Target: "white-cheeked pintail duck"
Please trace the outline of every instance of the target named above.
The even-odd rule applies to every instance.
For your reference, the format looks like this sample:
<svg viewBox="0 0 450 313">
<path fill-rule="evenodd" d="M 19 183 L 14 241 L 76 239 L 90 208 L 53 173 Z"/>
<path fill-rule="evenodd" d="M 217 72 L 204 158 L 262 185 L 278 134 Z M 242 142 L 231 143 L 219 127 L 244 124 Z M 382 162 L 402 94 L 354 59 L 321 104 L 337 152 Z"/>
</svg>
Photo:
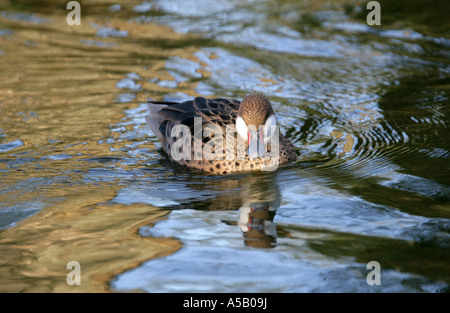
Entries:
<svg viewBox="0 0 450 313">
<path fill-rule="evenodd" d="M 276 117 L 270 102 L 263 94 L 252 94 L 247 96 L 240 101 L 232 99 L 208 99 L 200 97 L 184 102 L 157 101 L 149 99 L 149 114 L 146 118 L 147 123 L 152 131 L 160 140 L 163 148 L 172 162 L 215 174 L 222 175 L 237 172 L 264 170 L 274 170 L 280 165 L 290 163 L 297 159 L 296 151 L 290 140 L 282 134 L 276 124 Z M 192 135 L 186 136 L 185 131 Z"/>
</svg>

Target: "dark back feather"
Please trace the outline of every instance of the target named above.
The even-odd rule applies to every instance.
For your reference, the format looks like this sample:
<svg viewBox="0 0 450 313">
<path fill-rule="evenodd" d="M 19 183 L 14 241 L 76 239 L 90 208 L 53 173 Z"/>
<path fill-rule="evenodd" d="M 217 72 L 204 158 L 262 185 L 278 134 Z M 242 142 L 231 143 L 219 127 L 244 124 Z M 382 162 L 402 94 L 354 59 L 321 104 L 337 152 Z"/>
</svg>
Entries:
<svg viewBox="0 0 450 313">
<path fill-rule="evenodd" d="M 216 99 L 207 99 L 203 97 L 197 97 L 192 100 L 182 102 L 160 101 L 149 101 L 149 105 L 158 105 L 162 107 L 151 115 L 151 118 L 159 120 L 159 130 L 161 133 L 166 135 L 170 133 L 172 127 L 177 124 L 182 124 L 188 126 L 193 134 L 194 131 L 194 117 L 202 117 L 202 127 L 212 124 L 220 126 L 225 133 L 225 125 L 235 124 L 235 122 L 240 103 L 240 101 L 231 99 L 224 99 L 220 98 Z"/>
</svg>

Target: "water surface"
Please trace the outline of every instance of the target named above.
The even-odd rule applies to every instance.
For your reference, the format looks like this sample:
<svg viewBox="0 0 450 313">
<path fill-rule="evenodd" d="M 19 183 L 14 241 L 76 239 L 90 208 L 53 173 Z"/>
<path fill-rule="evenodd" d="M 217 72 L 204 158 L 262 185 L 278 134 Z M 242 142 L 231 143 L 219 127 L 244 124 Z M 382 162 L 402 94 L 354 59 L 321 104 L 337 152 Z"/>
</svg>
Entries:
<svg viewBox="0 0 450 313">
<path fill-rule="evenodd" d="M 372 27 L 365 23 L 365 4 L 359 1 L 260 1 L 195 1 L 146 1 L 82 3 L 81 26 L 68 26 L 64 1 L 8 1 L 0 4 L 0 288 L 4 292 L 78 292 L 103 291 L 192 292 L 448 292 L 450 280 L 450 105 L 450 36 L 443 23 L 432 22 L 430 17 L 443 18 L 437 7 L 420 6 L 423 15 L 401 14 L 390 1 L 382 2 L 382 26 Z M 171 164 L 154 135 L 145 126 L 146 99 L 186 100 L 196 96 L 237 98 L 259 91 L 270 97 L 283 132 L 292 140 L 300 157 L 297 162 L 272 172 L 235 174 L 218 177 Z M 66 285 L 66 263 L 78 260 L 82 269 L 81 286 Z M 381 286 L 366 284 L 369 261 L 378 261 L 381 267 Z"/>
</svg>

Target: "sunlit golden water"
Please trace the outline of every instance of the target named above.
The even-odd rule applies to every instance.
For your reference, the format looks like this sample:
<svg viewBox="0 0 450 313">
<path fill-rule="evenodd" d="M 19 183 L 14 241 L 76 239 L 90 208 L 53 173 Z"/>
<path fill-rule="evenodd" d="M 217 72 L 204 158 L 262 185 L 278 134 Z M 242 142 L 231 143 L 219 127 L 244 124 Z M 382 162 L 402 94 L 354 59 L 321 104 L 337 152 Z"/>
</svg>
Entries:
<svg viewBox="0 0 450 313">
<path fill-rule="evenodd" d="M 23 144 L 13 151 L 14 155 L 2 154 L 1 207 L 13 207 L 19 203 L 31 206 L 42 201 L 44 209 L 16 226 L 3 231 L 1 238 L 0 290 L 9 292 L 28 291 L 35 292 L 108 291 L 108 282 L 113 276 L 146 260 L 176 251 L 181 246 L 177 240 L 149 239 L 136 235 L 140 226 L 151 224 L 163 218 L 167 211 L 147 205 L 135 205 L 129 206 L 101 204 L 110 201 L 120 187 L 114 182 L 90 182 L 84 180 L 82 173 L 99 165 L 83 161 L 92 157 L 99 158 L 117 156 L 118 152 L 111 152 L 109 145 L 97 143 L 102 139 L 115 137 L 111 132 L 111 125 L 118 123 L 124 115 L 122 111 L 147 98 L 145 94 L 137 93 L 133 103 L 117 103 L 117 82 L 132 72 L 142 76 L 144 88 L 152 88 L 144 83 L 151 78 L 167 75 L 164 69 L 164 58 L 190 52 L 185 49 L 163 50 L 151 44 L 153 40 L 160 40 L 161 33 L 168 42 L 185 39 L 168 28 L 151 24 L 139 25 L 113 18 L 106 20 L 98 16 L 83 15 L 83 24 L 79 27 L 66 25 L 65 11 L 58 9 L 54 15 L 37 15 L 46 20 L 40 24 L 14 19 L 14 12 L 1 16 L 0 29 L 6 27 L 14 32 L 1 37 L 1 77 L 0 90 L 1 132 L 7 134 L 7 141 L 21 140 Z M 82 285 L 76 290 L 66 283 L 66 263 L 76 259 L 82 264 L 83 278 Z M 130 40 L 96 37 L 97 27 L 114 27 L 128 32 Z M 104 42 L 105 48 L 95 46 Z M 26 16 L 35 16 L 32 11 Z M 107 2 L 100 6 L 107 8 Z M 118 146 L 124 147 L 126 141 Z"/>
</svg>

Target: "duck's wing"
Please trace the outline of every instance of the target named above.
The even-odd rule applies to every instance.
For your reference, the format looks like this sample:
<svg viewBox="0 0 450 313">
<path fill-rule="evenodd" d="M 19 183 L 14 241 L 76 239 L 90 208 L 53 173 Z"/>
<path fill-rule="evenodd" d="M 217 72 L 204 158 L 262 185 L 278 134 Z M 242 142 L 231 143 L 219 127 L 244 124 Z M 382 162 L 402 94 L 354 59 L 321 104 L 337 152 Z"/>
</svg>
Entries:
<svg viewBox="0 0 450 313">
<path fill-rule="evenodd" d="M 201 97 L 196 97 L 195 99 L 183 102 L 157 101 L 149 99 L 148 103 L 150 113 L 146 118 L 147 123 L 154 134 L 163 142 L 170 136 L 172 129 L 175 125 L 183 124 L 189 127 L 193 135 L 194 132 L 194 123 L 196 117 L 202 117 L 202 126 L 213 124 L 218 126 L 225 130 L 226 126 L 232 124 L 234 125 L 240 103 L 238 100 L 217 98 L 218 99 L 209 99 Z"/>
</svg>

